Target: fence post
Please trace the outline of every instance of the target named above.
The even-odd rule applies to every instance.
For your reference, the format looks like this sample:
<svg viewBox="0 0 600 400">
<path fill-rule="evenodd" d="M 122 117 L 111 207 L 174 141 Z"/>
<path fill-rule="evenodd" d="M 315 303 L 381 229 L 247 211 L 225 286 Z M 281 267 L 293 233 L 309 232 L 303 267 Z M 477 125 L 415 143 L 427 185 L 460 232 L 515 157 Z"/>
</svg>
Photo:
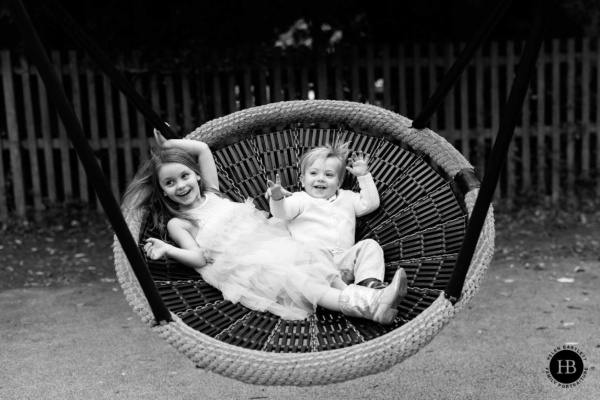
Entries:
<svg viewBox="0 0 600 400">
<path fill-rule="evenodd" d="M 20 148 L 19 129 L 17 117 L 17 108 L 15 100 L 15 90 L 13 82 L 12 64 L 10 55 L 8 51 L 2 51 L 1 55 L 3 87 L 4 89 L 5 107 L 8 135 L 8 145 L 10 157 L 10 167 L 13 179 L 12 181 L 15 209 L 16 216 L 22 217 L 26 215 L 26 202 L 23 175 L 21 150 Z M 10 183 L 6 181 L 7 188 Z"/>
</svg>

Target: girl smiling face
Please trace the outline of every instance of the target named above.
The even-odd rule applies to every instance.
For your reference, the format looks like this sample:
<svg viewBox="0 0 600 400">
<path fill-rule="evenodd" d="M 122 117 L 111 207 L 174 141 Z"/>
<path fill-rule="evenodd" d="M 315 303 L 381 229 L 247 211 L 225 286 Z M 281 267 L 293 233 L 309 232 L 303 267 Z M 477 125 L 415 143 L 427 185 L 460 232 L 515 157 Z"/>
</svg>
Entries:
<svg viewBox="0 0 600 400">
<path fill-rule="evenodd" d="M 201 204 L 201 195 L 199 181 L 200 177 L 195 172 L 185 165 L 178 163 L 166 163 L 159 168 L 158 175 L 158 181 L 165 195 L 172 200 L 179 204 L 180 210 L 185 210 L 197 207 Z"/>
<path fill-rule="evenodd" d="M 339 177 L 340 175 L 341 163 L 339 159 L 335 157 L 328 157 L 326 158 L 318 158 L 307 168 L 305 173 L 301 177 L 302 184 L 305 190 L 311 197 L 318 198 L 328 199 L 335 194 L 341 185 Z"/>
</svg>

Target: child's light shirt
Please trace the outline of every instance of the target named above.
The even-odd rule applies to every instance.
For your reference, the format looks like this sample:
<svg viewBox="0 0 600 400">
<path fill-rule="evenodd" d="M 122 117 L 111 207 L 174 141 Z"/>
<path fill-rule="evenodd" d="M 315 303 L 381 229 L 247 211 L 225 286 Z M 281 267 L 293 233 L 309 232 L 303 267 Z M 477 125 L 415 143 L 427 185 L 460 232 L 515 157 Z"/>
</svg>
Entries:
<svg viewBox="0 0 600 400">
<path fill-rule="evenodd" d="M 339 189 L 336 198 L 324 199 L 313 198 L 305 192 L 295 192 L 292 196 L 276 201 L 270 198 L 270 209 L 273 216 L 279 219 L 286 221 L 289 232 L 294 240 L 302 243 L 317 242 L 320 246 L 324 246 L 335 254 L 351 248 L 355 243 L 355 237 L 356 217 L 370 213 L 379 207 L 379 195 L 371 174 L 369 174 L 357 178 L 360 188 L 360 193 L 347 190 Z"/>
</svg>

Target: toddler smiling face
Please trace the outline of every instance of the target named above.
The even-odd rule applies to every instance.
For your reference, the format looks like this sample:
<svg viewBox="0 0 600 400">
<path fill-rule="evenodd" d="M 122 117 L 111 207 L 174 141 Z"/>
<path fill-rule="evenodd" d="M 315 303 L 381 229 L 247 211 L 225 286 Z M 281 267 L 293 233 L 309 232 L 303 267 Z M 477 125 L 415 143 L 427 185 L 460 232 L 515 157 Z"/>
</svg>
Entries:
<svg viewBox="0 0 600 400">
<path fill-rule="evenodd" d="M 328 157 L 326 158 L 318 158 L 307 168 L 304 174 L 300 176 L 302 185 L 307 193 L 312 197 L 317 198 L 328 199 L 335 194 L 340 187 L 340 179 L 341 161 L 335 157 Z"/>
</svg>

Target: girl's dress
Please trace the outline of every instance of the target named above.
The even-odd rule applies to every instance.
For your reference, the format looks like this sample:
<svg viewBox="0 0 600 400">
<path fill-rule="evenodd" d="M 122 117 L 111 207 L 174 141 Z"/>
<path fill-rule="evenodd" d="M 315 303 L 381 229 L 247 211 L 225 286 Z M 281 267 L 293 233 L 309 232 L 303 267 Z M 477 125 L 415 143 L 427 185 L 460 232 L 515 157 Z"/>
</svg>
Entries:
<svg viewBox="0 0 600 400">
<path fill-rule="evenodd" d="M 251 201 L 237 204 L 207 191 L 204 203 L 198 207 L 187 212 L 198 221 L 199 231 L 195 239 L 200 248 L 204 250 L 209 262 L 206 266 L 197 269 L 205 281 L 217 288 L 222 292 L 225 299 L 234 303 L 238 302 L 253 310 L 270 312 L 283 318 L 293 320 L 306 318 L 314 312 L 318 301 L 330 288 L 333 281 L 341 279 L 338 270 L 334 267 L 329 254 L 293 241 L 286 227 L 278 220 L 268 218 L 267 214 L 256 209 Z"/>
</svg>

